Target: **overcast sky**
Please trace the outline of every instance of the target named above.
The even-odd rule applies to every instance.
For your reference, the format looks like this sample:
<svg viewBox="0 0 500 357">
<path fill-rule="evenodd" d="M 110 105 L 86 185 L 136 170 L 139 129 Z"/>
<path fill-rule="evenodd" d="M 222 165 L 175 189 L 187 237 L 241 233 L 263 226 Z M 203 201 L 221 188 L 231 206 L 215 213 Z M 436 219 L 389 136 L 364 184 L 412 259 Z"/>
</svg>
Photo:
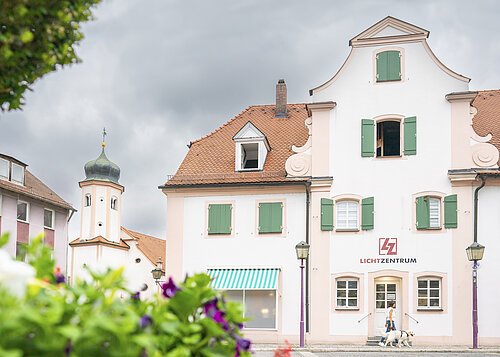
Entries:
<svg viewBox="0 0 500 357">
<path fill-rule="evenodd" d="M 13 156 L 29 165 L 29 170 L 80 211 L 80 190 L 77 183 L 84 178 L 83 164 L 99 155 L 102 127 L 108 130 L 106 156 L 121 167 L 121 184 L 125 186 L 122 226 L 165 239 L 166 198 L 157 187 L 165 182 L 167 175 L 174 174 L 187 151 L 187 144 L 221 125 L 250 105 L 274 103 L 275 84 L 281 77 L 287 81 L 289 103 L 309 102 L 308 90 L 330 79 L 342 64 L 349 52 L 348 40 L 389 14 L 430 31 L 429 44 L 439 59 L 452 70 L 471 78 L 470 90 L 500 89 L 500 0 L 479 1 L 438 0 L 430 1 L 376 0 L 325 1 L 263 0 L 176 1 L 160 0 L 105 0 L 95 11 L 96 20 L 84 26 L 85 39 L 77 52 L 84 62 L 46 76 L 36 83 L 23 111 L 0 115 L 0 152 Z M 78 238 L 80 216 L 76 213 L 70 224 L 70 239 Z"/>
</svg>

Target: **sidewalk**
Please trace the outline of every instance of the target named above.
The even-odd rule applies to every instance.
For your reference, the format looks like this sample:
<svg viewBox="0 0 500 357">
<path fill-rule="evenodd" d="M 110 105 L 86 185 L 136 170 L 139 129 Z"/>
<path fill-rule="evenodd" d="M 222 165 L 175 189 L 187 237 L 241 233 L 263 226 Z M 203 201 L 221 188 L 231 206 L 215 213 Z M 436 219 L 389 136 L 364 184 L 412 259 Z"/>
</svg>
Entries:
<svg viewBox="0 0 500 357">
<path fill-rule="evenodd" d="M 296 345 L 292 345 L 292 352 L 298 352 L 304 355 L 304 351 L 307 354 L 335 352 L 378 352 L 403 350 L 414 353 L 422 352 L 433 353 L 461 353 L 474 354 L 495 353 L 500 354 L 500 346 L 485 346 L 474 350 L 469 346 L 414 346 L 410 348 L 403 347 L 400 349 L 396 347 L 384 347 L 360 345 L 313 345 L 300 348 Z M 256 352 L 274 352 L 279 346 L 274 344 L 253 344 L 252 349 Z"/>
</svg>

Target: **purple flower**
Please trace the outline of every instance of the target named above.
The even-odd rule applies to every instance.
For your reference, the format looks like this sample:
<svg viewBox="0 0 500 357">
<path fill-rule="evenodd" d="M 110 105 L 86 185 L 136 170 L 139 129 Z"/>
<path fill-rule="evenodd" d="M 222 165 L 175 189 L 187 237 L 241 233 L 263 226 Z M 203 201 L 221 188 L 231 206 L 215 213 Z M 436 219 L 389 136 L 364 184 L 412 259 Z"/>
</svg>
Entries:
<svg viewBox="0 0 500 357">
<path fill-rule="evenodd" d="M 168 281 L 168 282 L 163 284 L 161 287 L 163 296 L 167 298 L 172 298 L 176 293 L 179 289 L 175 284 L 171 276 Z"/>
<path fill-rule="evenodd" d="M 131 299 L 134 300 L 140 300 L 140 291 L 138 291 L 132 294 L 131 295 Z"/>
<path fill-rule="evenodd" d="M 251 345 L 251 341 L 247 339 L 241 338 L 237 338 L 237 346 L 244 351 L 248 351 L 250 349 Z"/>
<path fill-rule="evenodd" d="M 145 314 L 141 317 L 140 322 L 140 327 L 144 329 L 145 328 L 148 326 L 152 325 L 153 321 L 152 317 L 150 315 L 146 314 Z"/>
<path fill-rule="evenodd" d="M 228 331 L 229 327 L 228 323 L 224 318 L 224 312 L 219 309 L 217 305 L 219 299 L 215 298 L 205 303 L 203 307 L 205 315 L 209 317 L 222 326 L 224 330 Z"/>
<path fill-rule="evenodd" d="M 60 284 L 65 283 L 65 277 L 62 273 L 60 268 L 58 267 L 57 266 L 54 270 L 54 277 L 56 284 Z"/>
<path fill-rule="evenodd" d="M 72 341 L 68 341 L 68 342 L 64 349 L 64 353 L 66 357 L 69 356 L 70 356 L 71 352 L 72 352 L 73 346 L 71 342 Z"/>
</svg>

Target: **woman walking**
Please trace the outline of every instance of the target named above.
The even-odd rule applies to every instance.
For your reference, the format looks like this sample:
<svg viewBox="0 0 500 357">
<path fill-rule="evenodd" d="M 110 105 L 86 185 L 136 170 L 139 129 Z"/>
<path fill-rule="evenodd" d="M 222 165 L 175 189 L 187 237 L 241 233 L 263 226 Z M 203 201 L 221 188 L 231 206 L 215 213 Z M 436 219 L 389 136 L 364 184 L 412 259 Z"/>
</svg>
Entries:
<svg viewBox="0 0 500 357">
<path fill-rule="evenodd" d="M 386 312 L 386 325 L 385 323 L 386 331 L 386 335 L 392 330 L 396 330 L 394 319 L 395 313 L 396 303 L 394 302 L 389 302 L 388 304 L 388 308 Z M 384 347 L 385 345 L 385 341 L 386 337 L 382 336 L 380 343 L 379 341 L 379 346 Z"/>
</svg>

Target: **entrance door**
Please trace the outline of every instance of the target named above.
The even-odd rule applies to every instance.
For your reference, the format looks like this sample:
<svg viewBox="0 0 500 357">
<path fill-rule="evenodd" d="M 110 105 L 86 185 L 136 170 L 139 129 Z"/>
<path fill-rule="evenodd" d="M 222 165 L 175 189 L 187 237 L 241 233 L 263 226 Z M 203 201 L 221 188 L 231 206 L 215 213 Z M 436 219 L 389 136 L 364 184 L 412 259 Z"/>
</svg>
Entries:
<svg viewBox="0 0 500 357">
<path fill-rule="evenodd" d="M 374 321 L 375 325 L 375 330 L 376 335 L 380 335 L 385 332 L 385 325 L 388 306 L 390 302 L 396 302 L 396 309 L 393 318 L 397 329 L 401 329 L 400 288 L 399 280 L 389 280 L 385 279 L 375 280 L 375 317 Z"/>
</svg>

